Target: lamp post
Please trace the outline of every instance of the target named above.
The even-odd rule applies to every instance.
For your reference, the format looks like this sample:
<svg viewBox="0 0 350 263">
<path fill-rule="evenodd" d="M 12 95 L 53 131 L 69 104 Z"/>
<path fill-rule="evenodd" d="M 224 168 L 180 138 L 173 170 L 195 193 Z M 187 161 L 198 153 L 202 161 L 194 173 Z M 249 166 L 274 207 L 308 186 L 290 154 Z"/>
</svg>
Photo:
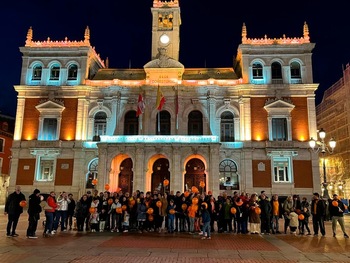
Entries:
<svg viewBox="0 0 350 263">
<path fill-rule="evenodd" d="M 331 154 L 332 154 L 336 145 L 336 142 L 333 137 L 330 139 L 329 144 L 329 148 L 325 142 L 326 133 L 322 127 L 318 132 L 318 137 L 319 135 L 320 140 L 316 140 L 312 138 L 310 139 L 309 144 L 313 151 L 317 153 L 320 152 L 322 153 L 323 161 L 323 180 L 322 185 L 324 190 L 323 191 L 322 197 L 330 198 L 329 197 L 327 185 L 328 187 L 328 184 L 326 174 L 326 170 L 325 153 L 327 152 Z"/>
</svg>

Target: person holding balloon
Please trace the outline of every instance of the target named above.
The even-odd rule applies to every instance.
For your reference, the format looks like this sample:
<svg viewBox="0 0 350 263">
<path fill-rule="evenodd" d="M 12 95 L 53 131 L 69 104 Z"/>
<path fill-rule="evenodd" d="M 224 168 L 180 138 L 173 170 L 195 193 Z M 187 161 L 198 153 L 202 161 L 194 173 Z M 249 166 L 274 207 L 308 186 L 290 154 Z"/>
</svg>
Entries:
<svg viewBox="0 0 350 263">
<path fill-rule="evenodd" d="M 310 207 L 309 202 L 308 202 L 306 197 L 304 197 L 302 198 L 300 214 L 298 216 L 300 229 L 299 230 L 299 234 L 304 236 L 305 230 L 309 232 L 308 233 L 307 235 L 311 235 L 311 232 L 309 226 L 309 218 L 311 215 Z"/>
<path fill-rule="evenodd" d="M 338 222 L 340 226 L 342 231 L 345 238 L 349 238 L 349 237 L 345 230 L 344 216 L 344 212 L 346 208 L 343 202 L 340 200 L 339 199 L 337 194 L 333 194 L 333 199 L 330 203 L 329 208 L 330 216 L 332 220 L 332 225 L 333 237 L 336 237 L 336 232 L 337 224 Z"/>
<path fill-rule="evenodd" d="M 20 215 L 23 213 L 23 207 L 26 206 L 26 199 L 24 195 L 21 191 L 21 187 L 17 185 L 14 192 L 9 195 L 6 201 L 5 205 L 4 214 L 8 215 L 7 232 L 7 237 L 17 237 L 18 235 L 16 232 L 16 230 Z"/>
</svg>

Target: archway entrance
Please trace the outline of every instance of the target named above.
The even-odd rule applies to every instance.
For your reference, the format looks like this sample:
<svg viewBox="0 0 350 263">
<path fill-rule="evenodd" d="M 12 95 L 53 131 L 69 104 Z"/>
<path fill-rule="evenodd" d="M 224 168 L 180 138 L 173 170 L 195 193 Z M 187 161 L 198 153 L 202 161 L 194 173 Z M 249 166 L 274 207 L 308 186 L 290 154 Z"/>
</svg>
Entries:
<svg viewBox="0 0 350 263">
<path fill-rule="evenodd" d="M 127 192 L 129 192 L 131 197 L 133 190 L 133 164 L 131 158 L 126 158 L 126 159 L 122 161 L 120 165 L 120 169 L 118 185 L 124 193 Z"/>
<path fill-rule="evenodd" d="M 169 162 L 166 158 L 158 158 L 154 163 L 152 167 L 151 186 L 151 191 L 155 191 L 162 192 L 166 191 L 168 192 L 170 188 L 170 184 L 169 182 L 169 185 L 165 187 L 163 185 L 163 181 L 166 179 L 170 181 Z"/>
<path fill-rule="evenodd" d="M 200 191 L 201 192 L 205 192 L 206 190 L 206 185 L 202 188 L 201 186 L 200 188 L 201 182 L 201 181 L 205 183 L 206 181 L 205 166 L 203 162 L 199 159 L 198 158 L 194 158 L 190 160 L 189 160 L 186 165 L 186 171 L 184 183 L 184 189 L 186 190 L 191 189 L 192 186 L 196 186 Z"/>
</svg>

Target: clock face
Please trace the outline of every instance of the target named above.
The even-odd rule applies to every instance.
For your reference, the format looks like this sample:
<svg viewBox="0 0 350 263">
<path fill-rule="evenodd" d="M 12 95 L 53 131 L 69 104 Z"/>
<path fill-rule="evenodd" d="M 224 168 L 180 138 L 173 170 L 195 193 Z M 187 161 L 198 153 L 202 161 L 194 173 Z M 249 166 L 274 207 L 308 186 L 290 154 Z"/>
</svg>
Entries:
<svg viewBox="0 0 350 263">
<path fill-rule="evenodd" d="M 160 42 L 163 44 L 168 44 L 170 40 L 169 36 L 165 34 L 163 34 L 160 38 Z"/>
</svg>

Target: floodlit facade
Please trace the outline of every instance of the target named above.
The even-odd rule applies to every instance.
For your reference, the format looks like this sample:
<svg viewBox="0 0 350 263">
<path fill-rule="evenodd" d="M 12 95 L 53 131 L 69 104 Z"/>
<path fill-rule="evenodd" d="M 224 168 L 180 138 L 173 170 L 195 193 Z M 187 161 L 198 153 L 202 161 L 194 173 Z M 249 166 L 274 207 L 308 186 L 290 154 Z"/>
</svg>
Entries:
<svg viewBox="0 0 350 263">
<path fill-rule="evenodd" d="M 321 179 L 323 182 L 323 156 L 325 159 L 326 185 L 330 194 L 336 193 L 347 200 L 350 198 L 349 194 L 350 184 L 349 178 L 350 172 L 350 154 L 349 150 L 350 140 L 350 67 L 348 63 L 343 71 L 343 77 L 324 92 L 322 101 L 316 106 L 317 118 L 317 124 L 319 128 L 323 128 L 326 132 L 326 143 L 332 138 L 336 141 L 336 147 L 331 155 L 327 150 L 324 156 L 321 155 L 320 165 L 321 169 Z"/>
<path fill-rule="evenodd" d="M 215 196 L 226 191 L 229 195 L 234 191 L 259 192 L 264 189 L 268 194 L 276 193 L 282 196 L 293 194 L 307 195 L 320 190 L 320 185 L 318 156 L 309 152 L 308 139 L 317 135 L 315 101 L 315 94 L 318 84 L 313 83 L 312 68 L 312 51 L 315 45 L 310 41 L 307 23 L 300 27 L 303 36 L 275 38 L 249 38 L 247 27 L 242 26 L 242 41 L 238 48 L 234 64 L 229 68 L 187 68 L 179 61 L 180 31 L 181 22 L 179 1 L 153 1 L 152 11 L 152 40 L 151 61 L 145 61 L 143 69 L 114 69 L 108 67 L 90 44 L 90 29 L 86 28 L 83 41 L 33 40 L 33 28 L 28 30 L 25 46 L 20 48 L 23 58 L 20 84 L 15 86 L 18 96 L 15 134 L 12 151 L 11 188 L 19 184 L 26 193 L 38 188 L 43 192 L 53 190 L 71 192 L 77 196 L 92 188 L 114 191 L 120 188 L 127 192 L 163 190 L 165 178 L 170 181 L 165 190 L 184 191 L 195 186 L 201 191 L 211 191 Z"/>
</svg>

